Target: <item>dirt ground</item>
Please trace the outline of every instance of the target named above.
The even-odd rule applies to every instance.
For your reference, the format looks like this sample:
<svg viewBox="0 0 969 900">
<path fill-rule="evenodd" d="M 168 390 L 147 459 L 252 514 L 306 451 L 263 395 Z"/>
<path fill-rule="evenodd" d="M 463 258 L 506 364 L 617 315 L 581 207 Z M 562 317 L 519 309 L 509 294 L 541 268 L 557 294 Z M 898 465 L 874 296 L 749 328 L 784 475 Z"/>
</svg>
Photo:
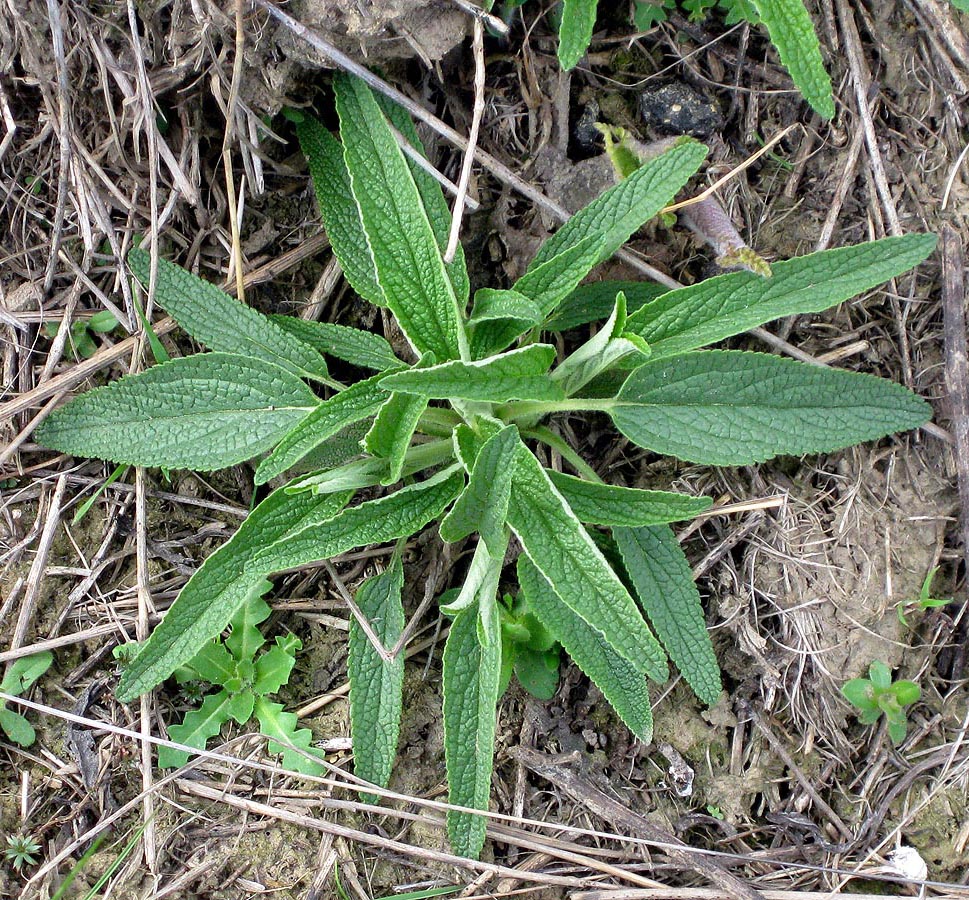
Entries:
<svg viewBox="0 0 969 900">
<path fill-rule="evenodd" d="M 948 232 L 939 250 L 914 271 L 825 313 L 772 323 L 772 348 L 895 379 L 932 402 L 936 427 L 834 454 L 720 471 L 655 459 L 592 423 L 576 436 L 602 476 L 633 486 L 678 487 L 742 506 L 680 529 L 698 580 L 727 688 L 718 705 L 705 710 L 680 680 L 654 692 L 656 739 L 648 747 L 633 739 L 588 679 L 566 662 L 555 698 L 542 704 L 514 686 L 500 703 L 490 836 L 480 864 L 450 858 L 444 836 L 439 617 L 427 614 L 408 655 L 400 752 L 385 815 L 366 812 L 352 789 L 346 678 L 347 611 L 336 582 L 322 568 L 275 578 L 270 633 L 294 632 L 303 642 L 294 677 L 279 697 L 328 753 L 329 775 L 316 781 L 280 773 L 259 736 L 227 727 L 217 754 L 179 770 L 158 770 L 150 742 L 188 710 L 191 699 L 172 681 L 130 706 L 115 701 L 116 646 L 146 636 L 200 562 L 239 526 L 253 500 L 251 465 L 206 475 L 134 469 L 104 489 L 113 466 L 55 454 L 32 441 L 33 430 L 63 400 L 151 361 L 120 262 L 136 234 L 157 233 L 164 256 L 228 285 L 233 202 L 239 206 L 248 302 L 263 310 L 378 329 L 382 320 L 350 291 L 323 241 L 306 171 L 283 107 L 312 107 L 331 125 L 329 68 L 319 50 L 248 3 L 210 0 L 0 1 L 0 366 L 0 662 L 51 648 L 55 663 L 28 694 L 37 741 L 25 749 L 0 737 L 0 852 L 9 837 L 30 836 L 38 847 L 21 870 L 0 855 L 0 897 L 375 898 L 452 885 L 465 897 L 688 898 L 818 898 L 832 894 L 969 896 L 969 773 L 965 530 L 955 440 L 966 415 L 943 288 L 969 238 L 969 18 L 943 0 L 891 0 L 884 4 L 809 0 L 838 101 L 835 120 L 823 123 L 799 97 L 761 29 L 727 24 L 715 9 L 692 22 L 682 8 L 645 33 L 634 30 L 630 3 L 602 3 L 590 55 L 568 76 L 559 71 L 550 2 L 507 3 L 508 36 L 487 35 L 480 147 L 512 170 L 515 182 L 476 165 L 469 191 L 480 205 L 462 227 L 473 286 L 510 284 L 557 221 L 521 191 L 523 184 L 575 208 L 601 191 L 608 165 L 575 128 L 589 109 L 648 140 L 659 133 L 639 115 L 640 96 L 666 84 L 692 91 L 718 113 L 709 165 L 688 194 L 733 171 L 719 195 L 752 247 L 771 260 L 903 232 Z M 287 12 L 466 135 L 474 103 L 471 13 L 455 2 L 292 0 Z M 883 724 L 861 725 L 838 689 L 878 659 L 922 688 L 904 742 L 894 747 Z M 710 253 L 681 226 L 648 224 L 629 245 L 665 275 L 686 284 L 717 272 Z M 459 579 L 464 567 L 428 532 L 406 551 L 407 612 Z M 84 322 L 107 309 L 121 322 L 85 356 L 50 325 Z M 349 590 L 385 563 L 387 547 L 335 559 L 337 575 Z M 436 167 L 456 181 L 462 157 L 441 135 L 422 130 Z M 171 354 L 190 352 L 192 342 L 149 307 L 147 312 Z M 917 850 L 926 874 L 901 876 L 890 857 L 902 847 Z M 923 610 L 912 603 L 933 568 L 932 594 L 953 602 Z M 595 277 L 641 278 L 626 262 L 610 260 Z M 739 166 L 788 125 L 791 131 L 748 167 Z M 767 350 L 764 336 L 745 335 L 730 346 Z M 947 295 L 964 306 L 964 284 Z M 103 487 L 79 522 L 75 513 Z"/>
</svg>

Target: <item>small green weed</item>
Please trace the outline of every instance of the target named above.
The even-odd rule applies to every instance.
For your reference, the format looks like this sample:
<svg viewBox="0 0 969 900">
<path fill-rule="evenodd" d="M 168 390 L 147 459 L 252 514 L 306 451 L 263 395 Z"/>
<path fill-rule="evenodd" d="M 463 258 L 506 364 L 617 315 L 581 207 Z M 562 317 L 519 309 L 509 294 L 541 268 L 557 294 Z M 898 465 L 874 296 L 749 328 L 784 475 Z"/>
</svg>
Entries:
<svg viewBox="0 0 969 900">
<path fill-rule="evenodd" d="M 68 341 L 76 356 L 82 359 L 90 359 L 97 351 L 97 345 L 93 337 L 94 334 L 110 333 L 120 325 L 112 312 L 106 310 L 95 314 L 89 318 L 76 320 L 71 324 Z M 50 322 L 45 324 L 44 331 L 46 335 L 52 338 L 56 336 L 61 325 L 60 323 Z"/>
<path fill-rule="evenodd" d="M 908 616 L 917 611 L 924 611 L 934 608 L 941 608 L 951 603 L 952 599 L 939 599 L 931 596 L 933 580 L 938 571 L 938 566 L 929 571 L 922 584 L 919 597 L 904 601 L 898 604 L 896 611 L 899 622 L 909 628 Z"/>
<path fill-rule="evenodd" d="M 7 846 L 4 850 L 4 857 L 18 873 L 26 866 L 31 866 L 37 863 L 36 855 L 41 851 L 41 846 L 33 836 L 21 833 L 16 835 L 8 835 L 6 839 Z"/>
<path fill-rule="evenodd" d="M 244 726 L 254 715 L 259 722 L 261 732 L 272 739 L 269 746 L 270 752 L 282 754 L 283 763 L 286 767 L 305 774 L 319 775 L 324 771 L 323 766 L 290 747 L 301 748 L 312 757 L 310 730 L 296 728 L 296 716 L 284 711 L 281 704 L 271 702 L 266 698 L 276 693 L 288 682 L 301 641 L 293 635 L 276 636 L 275 645 L 266 650 L 261 650 L 266 641 L 257 626 L 270 615 L 270 607 L 258 596 L 247 601 L 231 619 L 229 636 L 206 644 L 189 663 L 175 670 L 174 676 L 180 684 L 192 686 L 200 696 L 199 682 L 221 687 L 220 691 L 205 696 L 199 709 L 188 713 L 181 724 L 170 726 L 168 730 L 171 740 L 203 750 L 209 740 L 219 734 L 223 725 L 231 719 Z M 161 745 L 158 756 L 159 766 L 172 769 L 184 764 L 189 758 L 188 752 Z"/>
<path fill-rule="evenodd" d="M 13 696 L 21 696 L 45 673 L 52 663 L 53 657 L 49 650 L 40 653 L 18 659 L 11 663 L 0 684 L 0 692 Z M 0 727 L 11 741 L 23 747 L 28 747 L 34 743 L 36 736 L 34 729 L 23 715 L 7 708 L 5 700 L 0 699 Z"/>
<path fill-rule="evenodd" d="M 889 735 L 894 744 L 903 742 L 907 729 L 905 708 L 917 702 L 921 693 L 919 686 L 914 682 L 906 680 L 892 681 L 891 672 L 885 664 L 877 660 L 869 666 L 869 677 L 849 680 L 840 690 L 846 699 L 859 710 L 858 717 L 862 724 L 874 724 L 883 714 L 887 720 Z"/>
<path fill-rule="evenodd" d="M 721 694 L 720 673 L 689 563 L 670 526 L 709 509 L 711 498 L 607 484 L 554 427 L 559 416 L 605 415 L 625 438 L 648 451 L 702 465 L 748 465 L 777 456 L 822 453 L 918 426 L 929 418 L 930 406 L 905 388 L 873 376 L 813 366 L 767 354 L 703 348 L 780 317 L 826 310 L 921 263 L 936 244 L 932 235 L 906 235 L 772 263 L 769 270 L 733 272 L 668 292 L 633 282 L 579 283 L 672 199 L 701 165 L 707 149 L 689 137 L 675 141 L 567 221 L 544 245 L 511 288 L 471 290 L 463 252 L 443 260 L 452 214 L 437 182 L 401 152 L 391 125 L 420 152 L 416 129 L 401 109 L 374 97 L 362 81 L 340 74 L 334 80 L 339 137 L 308 116 L 297 124 L 331 246 L 353 291 L 393 315 L 403 337 L 395 348 L 379 334 L 336 325 L 262 314 L 164 259 L 159 261 L 156 300 L 188 333 L 214 351 L 173 359 L 78 397 L 39 426 L 38 440 L 61 451 L 135 465 L 214 470 L 258 457 L 256 484 L 277 483 L 231 539 L 205 560 L 123 674 L 116 695 L 128 702 L 185 666 L 222 689 L 171 734 L 201 744 L 229 717 L 244 722 L 254 710 L 269 735 L 308 747 L 281 715 L 262 717 L 266 696 L 286 682 L 297 645 L 287 638 L 257 659 L 259 598 L 271 587 L 268 577 L 372 544 L 398 542 L 388 567 L 359 586 L 349 637 L 350 714 L 356 776 L 385 787 L 398 749 L 404 672 L 401 544 L 434 522 L 446 543 L 471 542 L 471 558 L 457 594 L 439 601 L 452 618 L 442 660 L 444 744 L 451 803 L 484 811 L 488 808 L 498 698 L 512 668 L 527 689 L 551 693 L 560 646 L 593 681 L 631 731 L 644 742 L 653 736 L 649 681 L 664 683 L 672 660 L 702 702 L 713 705 Z M 447 829 L 455 852 L 476 857 L 486 836 L 483 816 L 451 810 Z M 593 337 L 563 353 L 542 335 L 603 320 Z M 138 280 L 148 281 L 149 255 L 136 248 L 127 260 Z M 349 385 L 332 377 L 327 357 L 351 373 L 368 369 Z M 555 454 L 576 474 L 549 465 Z M 260 666 L 272 653 L 271 679 Z M 212 641 L 234 620 L 226 641 Z"/>
</svg>

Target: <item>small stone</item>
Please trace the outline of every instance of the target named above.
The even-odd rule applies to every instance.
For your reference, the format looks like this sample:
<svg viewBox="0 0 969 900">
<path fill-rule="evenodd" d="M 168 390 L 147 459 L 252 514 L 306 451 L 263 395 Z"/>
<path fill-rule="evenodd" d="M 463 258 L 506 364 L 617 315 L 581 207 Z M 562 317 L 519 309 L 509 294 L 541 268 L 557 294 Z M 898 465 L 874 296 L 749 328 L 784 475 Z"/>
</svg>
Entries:
<svg viewBox="0 0 969 900">
<path fill-rule="evenodd" d="M 719 106 L 715 101 L 685 83 L 669 83 L 645 87 L 639 94 L 640 114 L 647 125 L 658 131 L 671 134 L 686 134 L 703 139 L 722 129 L 724 122 Z"/>
<path fill-rule="evenodd" d="M 600 117 L 600 108 L 598 102 L 594 98 L 582 106 L 580 114 L 573 124 L 570 136 L 575 157 L 586 158 L 601 153 L 603 142 L 603 137 L 595 127 Z"/>
</svg>

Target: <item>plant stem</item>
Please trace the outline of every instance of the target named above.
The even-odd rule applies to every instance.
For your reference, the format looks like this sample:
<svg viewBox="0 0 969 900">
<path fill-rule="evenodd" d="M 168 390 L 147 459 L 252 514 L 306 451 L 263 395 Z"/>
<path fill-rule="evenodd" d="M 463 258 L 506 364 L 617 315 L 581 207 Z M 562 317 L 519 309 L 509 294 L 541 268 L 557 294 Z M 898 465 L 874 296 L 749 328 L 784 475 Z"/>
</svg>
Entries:
<svg viewBox="0 0 969 900">
<path fill-rule="evenodd" d="M 558 401 L 515 401 L 497 406 L 494 414 L 504 421 L 515 421 L 528 417 L 539 417 L 556 412 L 601 411 L 607 413 L 614 403 L 614 399 L 572 398 Z"/>
<path fill-rule="evenodd" d="M 523 432 L 523 436 L 535 439 L 545 444 L 555 450 L 566 460 L 586 479 L 598 483 L 603 483 L 603 480 L 567 442 L 549 429 L 542 426 L 538 426 Z"/>
</svg>

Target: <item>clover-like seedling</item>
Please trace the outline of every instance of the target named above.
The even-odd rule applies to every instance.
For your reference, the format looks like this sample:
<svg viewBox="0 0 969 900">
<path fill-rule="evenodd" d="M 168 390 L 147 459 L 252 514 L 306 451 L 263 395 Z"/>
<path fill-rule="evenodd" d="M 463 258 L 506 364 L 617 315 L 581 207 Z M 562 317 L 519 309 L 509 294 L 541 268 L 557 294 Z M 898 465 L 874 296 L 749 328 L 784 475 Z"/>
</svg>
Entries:
<svg viewBox="0 0 969 900">
<path fill-rule="evenodd" d="M 97 351 L 97 346 L 92 335 L 111 332 L 119 326 L 118 319 L 109 311 L 105 310 L 97 313 L 87 319 L 78 319 L 73 322 L 70 328 L 68 337 L 70 346 L 77 357 L 83 359 L 90 359 Z M 55 337 L 62 325 L 58 323 L 47 323 L 44 327 L 45 333 L 50 337 Z"/>
<path fill-rule="evenodd" d="M 17 659 L 11 663 L 0 683 L 0 692 L 13 696 L 21 696 L 45 673 L 52 663 L 53 657 L 51 651 L 44 651 L 39 653 Z M 36 736 L 34 729 L 23 715 L 7 707 L 6 702 L 0 698 L 0 727 L 10 740 L 23 747 L 29 747 L 34 743 Z"/>
<path fill-rule="evenodd" d="M 886 380 L 763 354 L 702 348 L 780 317 L 825 310 L 917 265 L 935 247 L 932 235 L 908 235 L 772 263 L 770 277 L 742 270 L 671 291 L 634 282 L 579 283 L 672 199 L 701 165 L 707 149 L 688 137 L 673 142 L 562 225 L 510 287 L 471 289 L 462 251 L 444 262 L 452 215 L 437 181 L 401 152 L 395 131 L 422 152 L 413 124 L 400 108 L 374 97 L 362 81 L 341 74 L 333 77 L 339 137 L 308 116 L 298 117 L 297 134 L 307 158 L 330 245 L 356 295 L 386 309 L 403 335 L 393 347 L 382 335 L 334 324 L 261 314 L 164 259 L 158 261 L 155 299 L 189 334 L 212 351 L 167 361 L 78 397 L 39 426 L 38 440 L 61 451 L 138 465 L 213 470 L 257 458 L 255 484 L 273 486 L 232 537 L 199 567 L 135 658 L 125 667 L 116 693 L 123 702 L 151 689 L 206 648 L 240 609 L 271 587 L 267 577 L 373 544 L 397 542 L 390 564 L 358 588 L 349 635 L 350 714 L 356 776 L 386 787 L 395 758 L 403 706 L 405 613 L 400 545 L 432 523 L 455 549 L 457 593 L 441 602 L 450 619 L 442 660 L 444 748 L 452 804 L 487 811 L 498 701 L 511 657 L 522 681 L 549 693 L 553 646 L 520 610 L 498 600 L 506 592 L 520 596 L 528 613 L 596 684 L 623 722 L 644 742 L 653 735 L 649 681 L 666 682 L 670 658 L 701 701 L 713 705 L 722 693 L 719 670 L 689 563 L 670 525 L 708 510 L 711 498 L 607 484 L 563 434 L 584 434 L 589 416 L 609 417 L 622 436 L 645 450 L 702 465 L 749 465 L 772 457 L 826 452 L 919 426 L 929 418 L 929 406 L 907 389 Z M 485 837 L 485 818 L 453 809 L 447 818 L 451 845 L 460 854 L 478 855 Z M 599 321 L 594 337 L 553 342 L 542 336 Z M 141 283 L 148 283 L 150 255 L 136 248 L 127 261 Z"/>
<path fill-rule="evenodd" d="M 869 665 L 869 678 L 858 678 L 850 680 L 842 686 L 841 691 L 844 697 L 859 710 L 858 719 L 863 724 L 874 724 L 884 715 L 887 722 L 889 735 L 894 745 L 904 741 L 907 729 L 907 719 L 905 709 L 918 701 L 921 692 L 917 683 L 907 680 L 892 681 L 891 671 L 883 662 L 876 660 Z"/>
<path fill-rule="evenodd" d="M 168 728 L 170 740 L 202 750 L 230 719 L 243 726 L 254 716 L 259 723 L 261 733 L 271 738 L 268 749 L 272 753 L 281 753 L 284 767 L 306 774 L 318 775 L 324 771 L 323 766 L 312 759 L 315 752 L 311 748 L 312 733 L 307 729 L 296 729 L 296 715 L 285 711 L 283 706 L 268 699 L 288 683 L 295 661 L 295 654 L 301 647 L 300 639 L 290 634 L 277 636 L 274 645 L 264 651 L 265 638 L 257 626 L 271 614 L 270 606 L 257 596 L 248 600 L 232 617 L 228 636 L 208 642 L 189 662 L 175 670 L 174 677 L 181 684 L 193 688 L 194 693 L 201 694 L 205 683 L 222 689 L 205 695 L 199 709 L 190 711 L 181 723 Z M 189 752 L 163 745 L 159 749 L 159 765 L 164 768 L 181 766 L 189 759 Z"/>
</svg>

